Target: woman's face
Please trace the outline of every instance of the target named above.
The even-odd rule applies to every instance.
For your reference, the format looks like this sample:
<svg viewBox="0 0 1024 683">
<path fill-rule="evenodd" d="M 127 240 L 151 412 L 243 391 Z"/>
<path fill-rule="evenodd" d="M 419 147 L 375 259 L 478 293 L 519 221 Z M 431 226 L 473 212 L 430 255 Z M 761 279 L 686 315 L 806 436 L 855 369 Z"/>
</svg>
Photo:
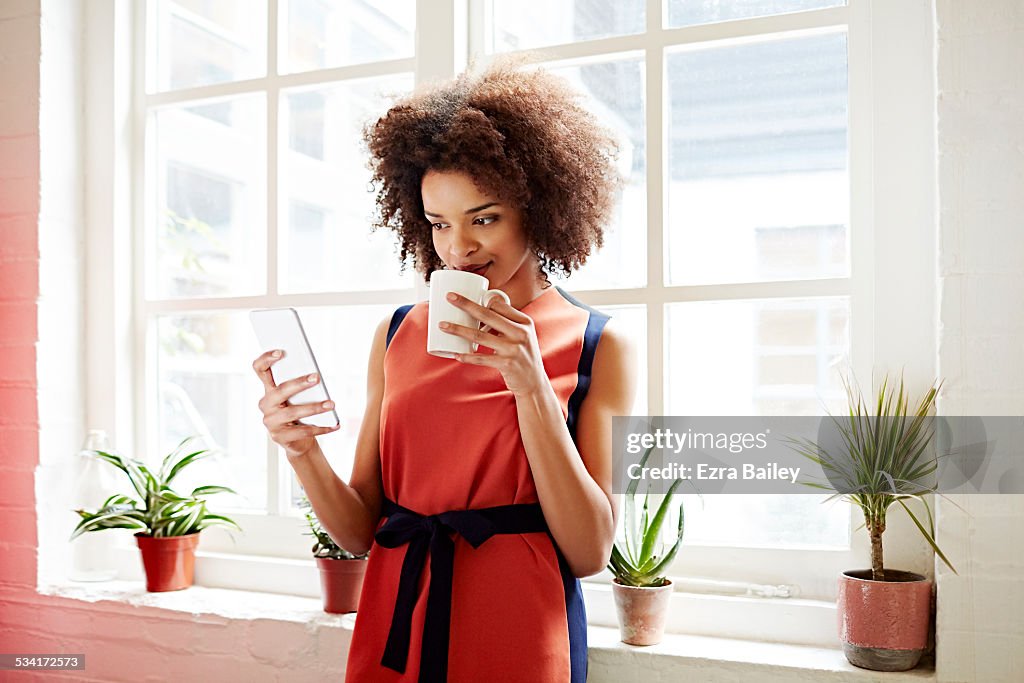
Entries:
<svg viewBox="0 0 1024 683">
<path fill-rule="evenodd" d="M 484 276 L 488 279 L 490 288 L 507 289 L 506 285 L 516 285 L 536 280 L 536 258 L 530 250 L 523 229 L 521 211 L 491 194 L 483 192 L 475 185 L 470 176 L 462 172 L 428 170 L 423 177 L 421 190 L 425 216 L 432 224 L 433 247 L 448 269 L 468 270 Z"/>
</svg>

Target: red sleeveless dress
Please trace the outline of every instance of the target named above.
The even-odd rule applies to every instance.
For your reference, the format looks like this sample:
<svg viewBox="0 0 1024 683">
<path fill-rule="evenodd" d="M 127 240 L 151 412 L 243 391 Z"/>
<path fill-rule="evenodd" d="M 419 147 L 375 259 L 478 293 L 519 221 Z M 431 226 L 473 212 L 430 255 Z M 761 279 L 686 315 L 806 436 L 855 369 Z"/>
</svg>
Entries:
<svg viewBox="0 0 1024 683">
<path fill-rule="evenodd" d="M 579 580 L 573 576 L 545 524 L 519 429 L 515 401 L 498 370 L 426 354 L 428 302 L 400 307 L 391 319 L 384 362 L 385 384 L 380 427 L 380 453 L 385 503 L 370 552 L 346 668 L 347 683 L 406 681 L 454 682 L 499 681 L 583 683 L 587 668 L 586 617 Z M 533 319 L 545 368 L 575 442 L 576 417 L 588 389 L 594 351 L 608 316 L 579 302 L 560 288 L 552 285 L 521 309 Z"/>
</svg>

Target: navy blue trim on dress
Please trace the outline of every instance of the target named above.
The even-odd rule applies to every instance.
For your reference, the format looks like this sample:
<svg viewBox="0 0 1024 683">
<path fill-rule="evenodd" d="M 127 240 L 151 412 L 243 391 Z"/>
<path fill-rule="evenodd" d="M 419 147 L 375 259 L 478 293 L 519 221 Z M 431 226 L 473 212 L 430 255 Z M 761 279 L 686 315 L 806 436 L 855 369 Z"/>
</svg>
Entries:
<svg viewBox="0 0 1024 683">
<path fill-rule="evenodd" d="M 395 333 L 409 311 L 413 308 L 414 304 L 410 304 L 399 307 L 393 314 L 389 327 L 386 340 L 386 348 L 388 347 Z"/>
<path fill-rule="evenodd" d="M 575 444 L 576 438 L 576 426 L 579 409 L 589 389 L 590 385 L 593 361 L 601 334 L 610 316 L 579 301 L 560 288 L 556 286 L 560 294 L 571 303 L 590 312 L 587 327 L 584 334 L 584 341 L 578 364 L 577 372 L 578 376 L 577 386 L 568 401 L 566 422 L 570 434 Z"/>
<path fill-rule="evenodd" d="M 571 673 L 569 683 L 585 683 L 587 678 L 588 662 L 587 619 L 580 579 L 574 576 L 557 544 L 552 536 L 552 542 L 557 555 L 564 593 L 569 636 Z"/>
</svg>

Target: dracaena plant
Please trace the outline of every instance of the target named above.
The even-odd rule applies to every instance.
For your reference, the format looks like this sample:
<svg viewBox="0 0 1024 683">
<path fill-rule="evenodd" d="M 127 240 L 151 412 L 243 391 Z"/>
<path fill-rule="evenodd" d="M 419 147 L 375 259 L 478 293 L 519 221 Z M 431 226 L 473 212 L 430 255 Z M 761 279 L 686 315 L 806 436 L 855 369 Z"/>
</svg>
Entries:
<svg viewBox="0 0 1024 683">
<path fill-rule="evenodd" d="M 636 495 L 639 479 L 632 479 L 627 487 L 625 498 L 624 523 L 624 537 L 621 544 L 619 539 L 613 544 L 608 569 L 624 584 L 637 587 L 658 587 L 666 584 L 665 573 L 675 557 L 682 543 L 684 532 L 684 511 L 681 498 L 678 503 L 678 524 L 671 545 L 662 538 L 662 528 L 675 499 L 675 492 L 683 480 L 678 478 L 672 483 L 653 516 L 649 516 L 649 490 L 644 494 L 639 521 L 636 512 Z M 640 467 L 644 467 L 652 449 L 648 448 L 640 459 Z"/>
<path fill-rule="evenodd" d="M 310 531 L 303 535 L 314 536 L 316 540 L 312 548 L 313 555 L 317 558 L 344 559 L 366 559 L 368 552 L 361 555 L 353 554 L 336 544 L 330 536 L 322 527 L 312 508 L 312 504 L 304 494 L 299 505 L 303 509 Z"/>
<path fill-rule="evenodd" d="M 857 506 L 862 512 L 871 543 L 871 568 L 873 581 L 884 581 L 882 536 L 885 530 L 887 511 L 894 503 L 902 507 L 939 558 L 956 574 L 955 569 L 936 543 L 934 520 L 926 495 L 937 492 L 933 477 L 938 467 L 938 458 L 929 451 L 934 434 L 934 421 L 927 416 L 933 410 L 942 381 L 931 387 L 912 410 L 902 375 L 897 386 L 891 386 L 887 375 L 883 380 L 874 404 L 873 414 L 859 387 L 855 389 L 844 376 L 843 381 L 848 400 L 848 414 L 840 419 L 831 415 L 839 440 L 831 439 L 828 444 L 805 439 L 787 439 L 795 451 L 819 465 L 826 476 L 826 482 L 806 481 L 805 485 L 834 492 L 824 502 L 840 498 Z M 920 501 L 926 513 L 926 523 L 921 520 L 906 503 L 913 498 Z"/>
<path fill-rule="evenodd" d="M 235 522 L 227 517 L 209 512 L 204 497 L 218 493 L 236 493 L 226 486 L 209 485 L 198 486 L 185 496 L 175 492 L 169 485 L 185 467 L 213 454 L 211 449 L 193 450 L 192 442 L 199 437 L 191 436 L 181 441 L 175 449 L 165 456 L 159 470 L 154 473 L 142 461 L 98 450 L 92 451 L 93 455 L 117 468 L 127 476 L 137 497 L 120 494 L 111 495 L 96 511 L 74 510 L 81 518 L 69 541 L 84 533 L 117 528 L 138 529 L 153 537 L 170 537 L 187 535 L 217 524 L 240 528 Z"/>
</svg>

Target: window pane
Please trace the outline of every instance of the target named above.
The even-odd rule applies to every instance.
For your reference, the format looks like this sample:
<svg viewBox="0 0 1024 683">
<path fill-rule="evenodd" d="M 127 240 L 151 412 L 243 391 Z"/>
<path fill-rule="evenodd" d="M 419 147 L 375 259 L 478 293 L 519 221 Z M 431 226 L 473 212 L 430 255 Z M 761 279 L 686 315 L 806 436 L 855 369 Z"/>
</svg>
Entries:
<svg viewBox="0 0 1024 683">
<path fill-rule="evenodd" d="M 771 15 L 806 10 L 845 5 L 845 0 L 702 0 L 698 3 L 691 0 L 668 0 L 668 18 L 670 27 L 675 27 Z"/>
<path fill-rule="evenodd" d="M 702 499 L 693 494 L 686 494 L 682 497 L 685 508 L 686 543 L 691 545 L 778 548 L 819 548 L 844 549 L 849 548 L 851 504 L 838 500 L 825 503 L 827 495 L 805 494 L 723 494 L 705 495 Z"/>
<path fill-rule="evenodd" d="M 287 37 L 280 60 L 282 73 L 305 71 L 378 61 L 413 57 L 414 53 L 414 40 L 416 9 L 415 0 L 390 0 L 386 2 L 369 2 L 362 0 L 281 0 L 282 35 Z"/>
<path fill-rule="evenodd" d="M 629 179 L 613 215 L 606 221 L 605 244 L 601 250 L 591 255 L 586 265 L 568 279 L 552 277 L 552 281 L 571 289 L 594 289 L 644 286 L 646 282 L 646 173 L 644 67 L 641 57 L 568 67 L 546 66 L 549 71 L 567 79 L 584 97 L 583 103 L 602 123 L 616 134 L 620 145 L 619 171 Z"/>
<path fill-rule="evenodd" d="M 838 369 L 844 369 L 849 360 L 849 303 L 846 297 L 679 303 L 667 306 L 668 349 L 667 366 L 669 373 L 667 405 L 669 415 L 824 415 L 824 411 L 841 412 L 846 402 Z"/>
<path fill-rule="evenodd" d="M 297 308 L 310 343 L 316 355 L 323 379 L 331 398 L 335 403 L 341 426 L 338 431 L 318 437 L 322 450 L 336 473 L 345 481 L 350 480 L 358 436 L 366 404 L 366 369 L 375 329 L 380 321 L 391 316 L 398 306 L 341 306 L 306 308 Z M 291 502 L 294 507 L 301 498 L 301 488 L 293 470 L 289 468 L 291 484 Z M 409 304 L 414 301 L 410 295 Z"/>
<path fill-rule="evenodd" d="M 266 75 L 266 22 L 267 12 L 265 0 L 150 0 L 146 14 L 151 18 L 155 40 L 150 45 L 149 62 L 152 66 L 149 90 L 179 89 L 258 77 Z"/>
<path fill-rule="evenodd" d="M 488 28 L 491 32 L 494 52 L 502 52 L 640 33 L 646 29 L 646 0 L 562 0 L 558 2 L 547 0 L 492 0 L 492 23 Z"/>
<path fill-rule="evenodd" d="M 362 124 L 386 111 L 385 93 L 404 93 L 412 89 L 412 75 L 405 74 L 384 79 L 364 80 L 310 90 L 285 91 L 282 101 L 282 134 L 281 138 L 280 209 L 281 239 L 279 245 L 280 291 L 288 293 L 332 290 L 375 290 L 413 287 L 413 270 L 400 274 L 396 235 L 388 231 L 370 229 L 376 198 L 368 189 L 370 173 L 366 166 L 366 152 L 359 141 Z"/>
<path fill-rule="evenodd" d="M 679 303 L 668 305 L 668 415 L 820 415 L 841 412 L 846 402 L 837 370 L 849 362 L 849 302 L 844 296 L 806 299 Z M 688 542 L 704 545 L 728 545 L 754 547 L 848 547 L 850 505 L 822 503 L 826 495 L 725 495 L 685 496 Z"/>
<path fill-rule="evenodd" d="M 267 438 L 258 404 L 263 394 L 262 386 L 251 369 L 251 364 L 260 352 L 245 311 L 236 312 L 163 316 L 156 320 L 157 349 L 159 457 L 148 460 L 155 465 L 185 437 L 196 433 L 205 437 L 205 446 L 223 449 L 223 454 L 210 457 L 186 468 L 173 484 L 176 491 L 188 493 L 197 486 L 214 484 L 228 486 L 241 495 L 219 494 L 210 498 L 212 510 L 239 509 L 262 512 L 266 506 L 266 468 Z"/>
<path fill-rule="evenodd" d="M 200 106 L 177 106 L 158 110 L 152 116 L 154 153 L 150 155 L 153 172 L 147 177 L 155 203 L 147 257 L 148 294 L 152 298 L 231 296 L 262 293 L 265 288 L 265 96 L 249 95 Z"/>
<path fill-rule="evenodd" d="M 669 154 L 670 180 L 667 222 L 670 284 L 699 284 L 848 276 L 847 59 L 845 32 L 805 38 L 702 50 L 678 51 L 667 56 L 667 73 L 670 90 Z"/>
</svg>

